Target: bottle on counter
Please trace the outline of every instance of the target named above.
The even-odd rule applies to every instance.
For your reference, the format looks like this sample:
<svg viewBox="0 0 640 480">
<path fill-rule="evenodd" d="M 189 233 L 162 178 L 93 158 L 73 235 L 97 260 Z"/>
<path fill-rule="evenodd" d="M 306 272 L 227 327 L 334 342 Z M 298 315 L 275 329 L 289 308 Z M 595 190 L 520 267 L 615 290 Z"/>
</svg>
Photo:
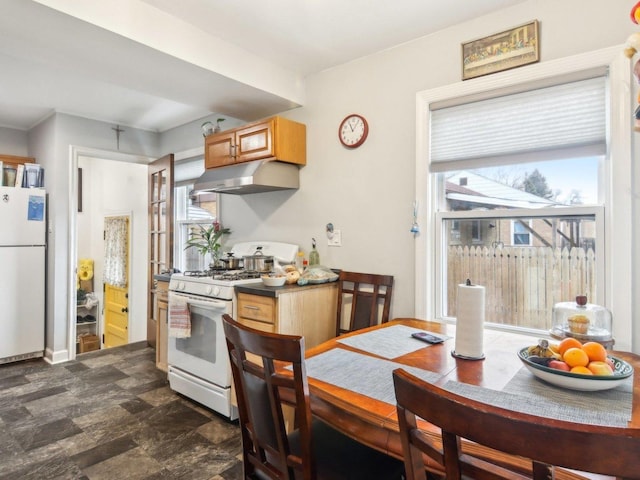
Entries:
<svg viewBox="0 0 640 480">
<path fill-rule="evenodd" d="M 295 262 L 296 269 L 297 269 L 299 273 L 303 272 L 305 267 L 304 264 L 305 259 L 304 256 L 304 252 L 300 250 L 297 254 Z"/>
<path fill-rule="evenodd" d="M 309 255 L 309 266 L 318 265 L 320 264 L 320 259 L 319 254 L 316 248 L 316 242 L 315 238 L 312 238 L 312 249 Z"/>
</svg>

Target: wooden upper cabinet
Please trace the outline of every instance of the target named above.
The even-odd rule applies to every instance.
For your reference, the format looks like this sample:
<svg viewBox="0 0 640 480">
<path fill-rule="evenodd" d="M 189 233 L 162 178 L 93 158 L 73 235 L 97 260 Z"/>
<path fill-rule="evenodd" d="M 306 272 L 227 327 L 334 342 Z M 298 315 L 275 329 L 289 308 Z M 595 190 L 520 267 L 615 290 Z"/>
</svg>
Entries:
<svg viewBox="0 0 640 480">
<path fill-rule="evenodd" d="M 224 132 L 213 135 L 210 135 L 205 138 L 205 168 L 211 168 L 223 166 L 235 163 L 235 158 L 233 154 L 235 142 L 235 136 L 233 132 Z"/>
<path fill-rule="evenodd" d="M 306 165 L 306 125 L 280 117 L 273 117 L 268 119 L 250 124 L 231 130 L 207 136 L 205 140 L 205 168 L 215 168 L 231 164 L 266 159 L 270 159 L 302 165 Z"/>
</svg>

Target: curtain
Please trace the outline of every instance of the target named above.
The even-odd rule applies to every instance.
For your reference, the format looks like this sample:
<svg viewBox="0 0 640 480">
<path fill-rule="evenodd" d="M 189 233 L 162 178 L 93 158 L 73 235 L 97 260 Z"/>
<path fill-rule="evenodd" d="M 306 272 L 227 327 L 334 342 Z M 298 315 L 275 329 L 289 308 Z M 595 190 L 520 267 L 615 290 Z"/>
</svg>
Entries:
<svg viewBox="0 0 640 480">
<path fill-rule="evenodd" d="M 105 219 L 105 240 L 104 263 L 104 283 L 119 287 L 126 287 L 127 283 L 128 236 L 128 225 L 129 219 L 126 217 L 110 217 Z"/>
</svg>

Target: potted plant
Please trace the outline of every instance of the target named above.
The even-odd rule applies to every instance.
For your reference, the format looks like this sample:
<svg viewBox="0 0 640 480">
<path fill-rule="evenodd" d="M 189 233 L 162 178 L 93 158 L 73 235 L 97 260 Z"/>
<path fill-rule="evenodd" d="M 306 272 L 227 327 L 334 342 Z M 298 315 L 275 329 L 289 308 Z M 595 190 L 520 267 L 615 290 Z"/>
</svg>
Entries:
<svg viewBox="0 0 640 480">
<path fill-rule="evenodd" d="M 210 254 L 211 256 L 210 268 L 215 268 L 219 263 L 221 252 L 220 253 L 221 245 L 220 240 L 223 235 L 230 234 L 231 232 L 229 228 L 223 228 L 219 222 L 214 222 L 206 228 L 199 224 L 199 232 L 192 232 L 191 236 L 187 242 L 185 249 L 193 247 L 197 249 L 202 255 Z"/>
</svg>

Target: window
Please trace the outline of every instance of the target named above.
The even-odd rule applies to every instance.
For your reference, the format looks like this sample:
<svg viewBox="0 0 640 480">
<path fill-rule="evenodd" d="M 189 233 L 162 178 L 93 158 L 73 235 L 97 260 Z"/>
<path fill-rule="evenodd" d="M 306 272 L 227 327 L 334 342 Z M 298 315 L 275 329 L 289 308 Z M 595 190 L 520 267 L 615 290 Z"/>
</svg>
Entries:
<svg viewBox="0 0 640 480">
<path fill-rule="evenodd" d="M 632 222 L 631 212 L 619 188 L 607 189 L 615 178 L 630 186 L 630 128 L 632 115 L 625 99 L 629 69 L 612 49 L 512 70 L 501 77 L 491 76 L 419 93 L 418 98 L 418 196 L 430 206 L 423 219 L 429 233 L 417 246 L 416 317 L 455 320 L 455 304 L 449 297 L 450 287 L 473 273 L 487 285 L 487 306 L 492 302 L 497 306 L 492 316 L 487 312 L 487 321 L 510 328 L 549 331 L 553 303 L 572 299 L 574 289 L 591 289 L 590 302 L 608 306 L 615 304 L 614 319 L 617 336 L 630 345 L 631 319 L 620 317 L 620 311 L 631 315 L 630 289 L 631 269 L 624 266 L 633 243 L 623 221 Z M 555 284 L 545 262 L 551 251 L 566 254 L 572 277 Z M 512 278 L 508 283 L 498 283 L 498 267 L 507 269 Z M 616 222 L 604 222 L 605 213 L 615 205 Z M 496 123 L 487 131 L 482 128 L 493 121 L 491 109 L 498 111 Z M 624 271 L 623 277 L 611 273 L 616 266 Z M 454 258 L 459 250 L 468 258 Z M 584 121 L 581 127 L 573 129 L 574 123 Z M 508 306 L 511 312 L 498 312 Z M 465 239 L 465 227 L 471 232 Z"/>
<path fill-rule="evenodd" d="M 174 240 L 174 267 L 182 271 L 190 271 L 207 270 L 210 258 L 205 258 L 194 248 L 184 249 L 193 229 L 198 229 L 200 225 L 206 227 L 215 221 L 219 220 L 218 207 L 219 203 L 217 194 L 210 194 L 194 195 L 192 191 L 194 182 L 204 171 L 204 159 L 201 154 L 181 161 L 176 159 L 174 170 L 175 189 Z"/>
<path fill-rule="evenodd" d="M 531 235 L 532 229 L 531 222 L 526 223 L 522 220 L 518 219 L 511 222 L 512 230 L 512 241 L 513 245 L 531 246 Z"/>
</svg>

